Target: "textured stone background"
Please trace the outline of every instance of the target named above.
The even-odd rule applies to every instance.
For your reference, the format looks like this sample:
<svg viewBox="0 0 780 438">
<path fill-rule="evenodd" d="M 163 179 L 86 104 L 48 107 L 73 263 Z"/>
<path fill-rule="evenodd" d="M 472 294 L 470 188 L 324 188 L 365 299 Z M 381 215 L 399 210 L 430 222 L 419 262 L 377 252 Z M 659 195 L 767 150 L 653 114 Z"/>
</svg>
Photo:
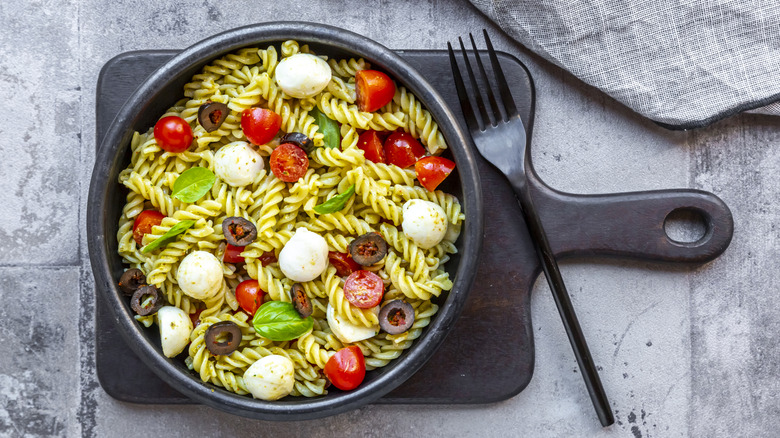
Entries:
<svg viewBox="0 0 780 438">
<path fill-rule="evenodd" d="M 411 436 L 773 436 L 780 425 L 778 412 L 780 307 L 777 303 L 776 206 L 780 185 L 780 120 L 763 116 L 739 116 L 695 132 L 670 132 L 659 128 L 513 43 L 465 1 L 362 0 L 266 2 L 186 1 L 29 0 L 0 3 L 0 79 L 0 89 L 8 114 L 0 129 L 0 173 L 7 185 L 0 193 L 0 369 L 0 436 L 125 436 L 133 429 L 147 435 L 216 436 Z M 85 201 L 93 162 L 95 85 L 101 66 L 115 55 L 130 50 L 183 48 L 205 37 L 238 25 L 277 20 L 300 20 L 334 24 L 361 33 L 391 48 L 438 49 L 465 32 L 488 28 L 498 48 L 529 59 L 538 89 L 538 108 L 533 157 L 543 179 L 560 190 L 584 193 L 693 187 L 714 192 L 727 202 L 735 215 L 736 229 L 731 247 L 719 260 L 697 269 L 605 260 L 563 264 L 565 277 L 616 414 L 617 424 L 607 430 L 599 427 L 545 282 L 537 282 L 533 306 L 537 358 L 534 378 L 525 392 L 505 402 L 476 406 L 370 406 L 332 418 L 296 423 L 273 423 L 248 420 L 199 406 L 143 406 L 114 401 L 97 384 L 94 363 L 93 283 L 85 243 Z"/>
</svg>

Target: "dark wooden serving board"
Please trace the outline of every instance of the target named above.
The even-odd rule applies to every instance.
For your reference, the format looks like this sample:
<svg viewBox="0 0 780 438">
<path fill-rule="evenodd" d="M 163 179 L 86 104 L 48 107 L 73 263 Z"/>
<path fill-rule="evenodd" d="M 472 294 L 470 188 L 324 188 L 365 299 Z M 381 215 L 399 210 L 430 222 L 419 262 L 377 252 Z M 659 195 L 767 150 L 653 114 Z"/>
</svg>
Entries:
<svg viewBox="0 0 780 438">
<path fill-rule="evenodd" d="M 530 310 L 530 294 L 533 283 L 541 270 L 512 191 L 502 176 L 485 161 L 479 163 L 483 189 L 485 219 L 484 242 L 476 279 L 461 316 L 439 350 L 417 374 L 378 402 L 383 403 L 486 403 L 510 398 L 524 389 L 533 375 L 534 349 Z M 726 249 L 732 237 L 733 223 L 730 211 L 722 201 L 710 193 L 688 189 L 586 196 L 562 193 L 547 187 L 530 168 L 535 202 L 554 250 L 559 257 L 605 255 L 666 262 L 703 263 L 714 259 Z M 96 358 L 99 381 L 108 394 L 120 400 L 139 403 L 178 404 L 194 403 L 157 378 L 124 343 L 101 299 L 96 300 Z M 124 101 L 150 73 L 176 53 L 171 51 L 146 51 L 122 54 L 108 62 L 101 72 L 97 85 L 96 132 L 98 144 Z M 460 114 L 446 51 L 405 51 L 398 53 L 422 73 L 445 98 L 455 113 Z M 531 138 L 534 108 L 533 79 L 520 61 L 502 53 L 501 60 Z M 665 235 L 664 222 L 669 213 L 679 209 L 697 211 L 706 221 L 706 234 L 696 243 L 676 243 Z"/>
</svg>

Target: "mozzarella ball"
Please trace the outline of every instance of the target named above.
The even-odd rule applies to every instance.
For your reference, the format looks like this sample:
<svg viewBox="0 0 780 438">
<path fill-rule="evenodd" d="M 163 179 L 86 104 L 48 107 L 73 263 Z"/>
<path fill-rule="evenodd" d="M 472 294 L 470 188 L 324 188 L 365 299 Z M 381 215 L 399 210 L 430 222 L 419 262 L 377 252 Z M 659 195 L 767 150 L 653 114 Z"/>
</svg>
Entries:
<svg viewBox="0 0 780 438">
<path fill-rule="evenodd" d="M 178 307 L 170 306 L 162 306 L 157 313 L 157 320 L 160 334 L 161 344 L 163 352 L 166 357 L 174 357 L 183 351 L 190 341 L 190 335 L 193 329 L 193 324 L 188 314 Z"/>
<path fill-rule="evenodd" d="M 294 377 L 294 365 L 292 361 L 286 357 L 278 355 L 270 355 L 262 358 L 251 365 L 244 373 L 244 381 L 247 388 L 254 398 L 269 401 L 277 400 L 288 395 L 292 392 L 295 380 Z"/>
<path fill-rule="evenodd" d="M 328 247 L 324 238 L 318 234 L 310 231 L 305 228 L 299 228 L 281 250 L 278 258 L 280 268 L 285 276 L 290 279 L 297 282 L 303 282 L 312 280 L 318 277 L 326 268 L 328 264 Z"/>
<path fill-rule="evenodd" d="M 343 343 L 352 343 L 367 339 L 372 337 L 379 333 L 380 327 L 378 324 L 371 327 L 367 327 L 353 324 L 336 313 L 335 309 L 329 304 L 326 311 L 326 315 L 329 327 L 335 336 Z M 379 305 L 370 309 L 378 315 L 379 309 Z"/>
<path fill-rule="evenodd" d="M 403 206 L 403 219 L 402 226 L 404 234 L 414 242 L 421 248 L 428 249 L 436 245 L 441 242 L 447 232 L 448 224 L 448 220 L 445 212 L 441 206 L 432 202 L 418 199 L 413 199 L 406 202 Z"/>
<path fill-rule="evenodd" d="M 320 58 L 310 54 L 299 53 L 283 59 L 277 66 L 275 72 L 276 82 L 286 95 L 296 98 L 306 98 L 314 96 L 321 92 L 327 86 L 331 79 L 332 74 L 331 69 L 327 62 Z"/>
<path fill-rule="evenodd" d="M 186 256 L 181 262 L 178 268 L 176 275 L 177 283 L 184 293 L 195 299 L 203 300 L 213 297 L 220 291 L 223 280 L 222 264 L 213 254 L 203 251 L 194 251 Z"/>
<path fill-rule="evenodd" d="M 246 142 L 242 141 L 238 141 L 222 146 L 216 153 L 214 159 L 214 169 L 217 176 L 231 186 L 236 187 L 240 187 L 245 186 L 253 182 L 264 168 L 264 163 L 263 158 Z"/>
</svg>

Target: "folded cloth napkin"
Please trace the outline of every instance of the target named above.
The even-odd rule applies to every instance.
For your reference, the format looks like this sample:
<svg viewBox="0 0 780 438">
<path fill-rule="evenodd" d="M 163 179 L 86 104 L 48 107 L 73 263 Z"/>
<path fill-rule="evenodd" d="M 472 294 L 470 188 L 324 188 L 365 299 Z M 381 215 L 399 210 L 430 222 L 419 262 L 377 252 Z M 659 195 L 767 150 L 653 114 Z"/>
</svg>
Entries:
<svg viewBox="0 0 780 438">
<path fill-rule="evenodd" d="M 704 126 L 735 113 L 748 110 L 780 115 L 780 98 L 780 0 L 469 0 L 522 44 L 660 125 L 674 129 L 686 129 Z"/>
</svg>

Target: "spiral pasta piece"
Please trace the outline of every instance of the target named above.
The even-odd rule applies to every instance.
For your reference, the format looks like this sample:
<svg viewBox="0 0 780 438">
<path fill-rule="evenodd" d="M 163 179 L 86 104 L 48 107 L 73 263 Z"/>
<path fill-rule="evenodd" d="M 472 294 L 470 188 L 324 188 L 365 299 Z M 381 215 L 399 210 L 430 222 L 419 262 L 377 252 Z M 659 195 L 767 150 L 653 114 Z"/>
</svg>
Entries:
<svg viewBox="0 0 780 438">
<path fill-rule="evenodd" d="M 300 49 L 298 41 L 293 40 L 287 40 L 281 44 L 281 53 L 283 58 L 289 57 L 299 53 Z"/>
<path fill-rule="evenodd" d="M 332 351 L 325 348 L 325 343 L 317 339 L 313 333 L 310 331 L 298 338 L 297 345 L 300 351 L 305 354 L 307 361 L 323 369 L 331 357 L 335 355 L 335 351 Z"/>
<path fill-rule="evenodd" d="M 292 281 L 286 278 L 281 279 L 274 275 L 273 271 L 263 266 L 260 261 L 246 262 L 247 271 L 251 277 L 257 280 L 260 288 L 267 293 L 271 300 L 276 301 L 291 302 L 291 298 L 289 292 L 292 286 Z"/>
<path fill-rule="evenodd" d="M 141 195 L 163 214 L 167 216 L 173 215 L 181 206 L 181 202 L 173 198 L 160 187 L 152 185 L 151 181 L 147 180 L 133 171 L 126 180 L 121 182 L 130 190 Z"/>
<path fill-rule="evenodd" d="M 356 194 L 360 195 L 364 204 L 371 207 L 373 211 L 397 226 L 401 224 L 402 218 L 402 209 L 394 202 L 386 197 L 381 195 L 383 191 L 381 186 L 374 180 L 366 175 L 361 167 L 359 167 L 347 172 L 346 177 L 350 184 L 355 184 L 355 190 Z"/>
<path fill-rule="evenodd" d="M 397 129 L 401 129 L 407 127 L 407 116 L 404 112 L 396 112 L 374 113 L 373 114 L 367 125 L 369 129 L 380 131 L 393 131 Z"/>
<path fill-rule="evenodd" d="M 336 230 L 344 233 L 361 235 L 374 230 L 365 220 L 352 215 L 345 214 L 340 212 L 325 214 L 305 222 L 298 222 L 295 227 L 304 227 L 314 232 L 323 232 Z"/>
<path fill-rule="evenodd" d="M 335 97 L 348 103 L 349 104 L 355 103 L 356 99 L 356 91 L 354 82 L 345 82 L 340 76 L 333 76 L 326 89 L 330 93 Z"/>
<path fill-rule="evenodd" d="M 393 103 L 400 107 L 401 111 L 407 115 L 405 131 L 409 133 L 415 137 L 419 137 L 421 141 L 432 155 L 436 154 L 447 148 L 447 145 L 442 134 L 438 129 L 438 125 L 433 119 L 429 111 L 423 108 L 421 104 L 414 95 L 408 92 L 405 88 L 399 85 L 393 98 Z"/>
<path fill-rule="evenodd" d="M 451 290 L 452 284 L 448 277 L 438 275 L 426 281 L 416 283 L 401 264 L 403 260 L 395 252 L 390 251 L 386 259 L 385 264 L 386 270 L 393 285 L 409 298 L 414 299 L 429 300 L 433 296 L 439 296 L 443 290 Z"/>
<path fill-rule="evenodd" d="M 387 242 L 404 260 L 408 261 L 409 267 L 412 274 L 412 280 L 417 282 L 429 279 L 429 266 L 426 262 L 426 258 L 424 252 L 413 242 L 395 227 L 388 224 L 383 224 L 379 226 L 380 232 Z"/>
<path fill-rule="evenodd" d="M 373 118 L 373 114 L 360 111 L 356 105 L 350 104 L 335 97 L 328 92 L 324 92 L 317 102 L 317 108 L 328 117 L 343 124 L 347 124 L 360 129 L 368 129 L 369 123 Z"/>
<path fill-rule="evenodd" d="M 328 62 L 334 75 L 344 78 L 350 78 L 356 76 L 357 71 L 369 69 L 371 65 L 361 58 L 355 59 L 354 57 L 349 59 L 338 60 L 332 59 L 328 60 Z"/>
<path fill-rule="evenodd" d="M 267 72 L 269 75 L 273 75 L 275 69 L 278 63 L 278 53 L 274 46 L 270 46 L 264 50 L 260 50 L 257 52 L 259 56 L 260 60 L 260 67 L 261 71 Z"/>
<path fill-rule="evenodd" d="M 400 185 L 413 186 L 416 178 L 416 174 L 413 168 L 403 169 L 397 166 L 380 163 L 376 163 L 367 160 L 363 163 L 364 167 L 364 171 L 367 176 L 374 179 L 391 181 L 394 185 Z M 399 202 L 395 199 L 392 199 L 396 202 Z"/>
<path fill-rule="evenodd" d="M 251 217 L 256 224 L 258 235 L 268 237 L 274 232 L 277 221 L 277 216 L 280 211 L 279 205 L 285 199 L 282 192 L 285 188 L 285 184 L 272 174 L 268 174 L 263 180 L 260 187 L 253 193 L 253 197 L 257 197 L 259 190 L 263 199 L 258 202 L 260 209 L 253 211 L 249 211 Z"/>
<path fill-rule="evenodd" d="M 360 165 L 365 161 L 365 159 L 362 151 L 358 149 L 348 149 L 343 151 L 333 148 L 320 147 L 315 149 L 312 153 L 312 159 L 319 164 L 330 167 L 338 167 L 342 168 Z"/>
</svg>

